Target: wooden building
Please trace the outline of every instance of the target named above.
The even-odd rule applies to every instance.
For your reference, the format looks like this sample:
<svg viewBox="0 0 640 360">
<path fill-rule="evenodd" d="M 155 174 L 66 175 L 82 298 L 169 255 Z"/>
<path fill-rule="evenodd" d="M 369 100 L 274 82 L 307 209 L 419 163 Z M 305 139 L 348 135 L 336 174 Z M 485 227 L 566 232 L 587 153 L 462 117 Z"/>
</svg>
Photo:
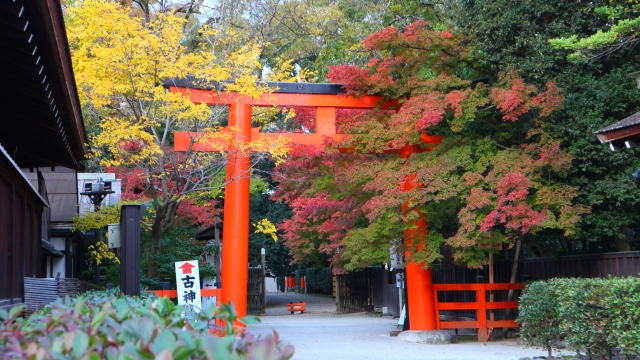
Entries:
<svg viewBox="0 0 640 360">
<path fill-rule="evenodd" d="M 610 149 L 613 151 L 623 148 L 630 148 L 636 146 L 640 141 L 640 111 L 618 122 L 596 131 L 595 134 L 600 141 L 609 145 Z"/>
<path fill-rule="evenodd" d="M 48 220 L 50 216 L 46 184 L 42 175 L 37 175 L 38 168 L 45 168 L 52 172 L 61 167 L 76 170 L 82 169 L 81 161 L 87 153 L 87 141 L 71 64 L 71 58 L 60 3 L 56 0 L 5 0 L 0 3 L 0 76 L 3 80 L 0 92 L 0 309 L 24 302 L 24 277 L 46 277 L 48 260 L 62 254 L 51 245 Z M 20 168 L 36 174 L 35 181 L 30 181 Z"/>
</svg>

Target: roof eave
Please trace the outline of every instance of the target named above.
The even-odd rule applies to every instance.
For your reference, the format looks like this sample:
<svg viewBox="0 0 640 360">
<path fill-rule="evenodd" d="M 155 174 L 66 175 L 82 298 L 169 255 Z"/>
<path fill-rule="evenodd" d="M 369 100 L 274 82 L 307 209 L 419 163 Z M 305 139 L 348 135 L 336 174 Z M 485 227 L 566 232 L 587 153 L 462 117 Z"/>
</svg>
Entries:
<svg viewBox="0 0 640 360">
<path fill-rule="evenodd" d="M 31 2 L 25 2 L 25 6 L 29 6 L 30 13 L 37 15 L 41 22 L 39 28 L 38 38 L 44 38 L 48 47 L 49 61 L 48 65 L 54 68 L 48 73 L 57 80 L 51 83 L 57 84 L 57 99 L 63 99 L 62 103 L 59 102 L 61 113 L 60 119 L 69 136 L 70 144 L 73 153 L 78 161 L 84 160 L 89 150 L 87 146 L 88 142 L 75 80 L 61 5 L 57 0 L 36 0 Z M 81 163 L 79 166 L 72 166 L 77 170 L 85 170 Z M 67 167 L 71 164 L 59 164 Z"/>
</svg>

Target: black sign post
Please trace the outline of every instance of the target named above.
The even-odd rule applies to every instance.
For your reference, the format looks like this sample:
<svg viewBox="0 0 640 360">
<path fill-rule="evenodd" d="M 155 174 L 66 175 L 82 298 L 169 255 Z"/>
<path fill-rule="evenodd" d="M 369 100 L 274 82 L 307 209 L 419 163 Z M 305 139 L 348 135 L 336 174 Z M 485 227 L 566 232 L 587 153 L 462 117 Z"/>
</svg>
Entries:
<svg viewBox="0 0 640 360">
<path fill-rule="evenodd" d="M 121 237 L 121 256 L 120 287 L 121 291 L 124 295 L 133 296 L 140 296 L 140 222 L 143 215 L 146 210 L 146 204 L 135 204 L 130 205 L 122 205 L 120 221 Z"/>
</svg>

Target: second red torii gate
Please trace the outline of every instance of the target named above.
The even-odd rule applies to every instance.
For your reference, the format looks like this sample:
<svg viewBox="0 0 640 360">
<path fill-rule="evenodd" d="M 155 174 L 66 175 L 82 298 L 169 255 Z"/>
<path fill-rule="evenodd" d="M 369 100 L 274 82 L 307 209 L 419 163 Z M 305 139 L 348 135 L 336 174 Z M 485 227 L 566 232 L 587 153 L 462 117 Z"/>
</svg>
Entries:
<svg viewBox="0 0 640 360">
<path fill-rule="evenodd" d="M 204 103 L 211 106 L 229 106 L 229 126 L 236 129 L 233 143 L 228 145 L 229 154 L 227 168 L 227 180 L 234 179 L 226 185 L 224 211 L 226 224 L 223 228 L 224 250 L 222 254 L 221 280 L 222 280 L 221 302 L 226 303 L 232 301 L 239 317 L 246 315 L 247 303 L 249 216 L 250 185 L 249 181 L 250 155 L 236 152 L 238 144 L 246 144 L 260 137 L 285 137 L 295 144 L 310 144 L 321 148 L 326 136 L 338 141 L 345 136 L 336 132 L 336 108 L 363 109 L 371 109 L 376 107 L 381 99 L 379 96 L 365 96 L 358 98 L 343 95 L 344 91 L 340 84 L 280 83 L 270 84 L 276 91 L 264 95 L 257 99 L 228 92 L 220 92 L 198 86 L 192 78 L 183 80 L 173 80 L 167 84 L 170 91 L 183 94 L 195 103 Z M 252 129 L 252 106 L 272 107 L 276 106 L 299 107 L 316 107 L 316 125 L 314 134 L 302 134 L 260 133 L 258 129 Z M 408 263 L 406 267 L 410 324 L 412 330 L 437 330 L 437 323 L 431 269 L 423 269 L 421 264 Z M 177 132 L 174 136 L 175 151 L 185 151 L 191 148 L 200 151 L 214 151 L 211 142 L 192 143 L 192 136 L 185 132 Z M 405 244 L 426 234 L 427 228 L 425 217 L 422 213 L 414 227 L 405 231 Z M 416 146 L 407 146 L 397 152 L 405 158 L 422 149 Z M 422 135 L 423 142 L 427 144 L 438 144 L 442 137 Z M 405 179 L 402 189 L 407 191 L 415 187 L 414 178 Z"/>
</svg>

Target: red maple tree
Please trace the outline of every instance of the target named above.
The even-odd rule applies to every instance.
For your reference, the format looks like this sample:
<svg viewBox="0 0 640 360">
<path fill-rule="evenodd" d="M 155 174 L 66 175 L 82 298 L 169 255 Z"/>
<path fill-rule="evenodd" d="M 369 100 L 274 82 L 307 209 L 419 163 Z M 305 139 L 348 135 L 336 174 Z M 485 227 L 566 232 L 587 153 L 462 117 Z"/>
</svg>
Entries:
<svg viewBox="0 0 640 360">
<path fill-rule="evenodd" d="M 429 231 L 424 243 L 414 244 L 410 260 L 427 266 L 441 258 L 440 245 L 444 243 L 452 247 L 455 260 L 474 266 L 486 264 L 487 243 L 506 242 L 547 229 L 570 236 L 585 209 L 572 204 L 575 189 L 563 183 L 562 179 L 571 159 L 568 153 L 560 148 L 559 141 L 545 131 L 545 117 L 562 104 L 562 94 L 553 82 L 547 83 L 545 91 L 524 82 L 515 71 L 500 74 L 487 84 L 473 80 L 479 76 L 463 38 L 453 32 L 434 30 L 427 22 L 419 21 L 402 30 L 391 26 L 368 37 L 363 45 L 374 57 L 366 69 L 348 65 L 333 67 L 327 75 L 332 82 L 344 84 L 348 95 L 380 94 L 387 107 L 363 111 L 346 111 L 337 115 L 337 127 L 349 136 L 339 143 L 328 142 L 323 150 L 300 146 L 294 149 L 289 160 L 276 170 L 280 184 L 272 197 L 291 203 L 295 215 L 282 225 L 284 242 L 291 250 L 295 261 L 305 261 L 319 253 L 329 254 L 334 268 L 354 269 L 373 263 L 389 262 L 389 248 L 401 249 L 403 232 L 421 212 L 427 212 Z M 421 134 L 446 136 L 439 146 L 422 143 Z M 425 149 L 405 159 L 395 154 L 408 145 Z M 404 192 L 400 186 L 411 175 L 420 186 Z M 402 211 L 403 206 L 416 211 Z"/>
</svg>

